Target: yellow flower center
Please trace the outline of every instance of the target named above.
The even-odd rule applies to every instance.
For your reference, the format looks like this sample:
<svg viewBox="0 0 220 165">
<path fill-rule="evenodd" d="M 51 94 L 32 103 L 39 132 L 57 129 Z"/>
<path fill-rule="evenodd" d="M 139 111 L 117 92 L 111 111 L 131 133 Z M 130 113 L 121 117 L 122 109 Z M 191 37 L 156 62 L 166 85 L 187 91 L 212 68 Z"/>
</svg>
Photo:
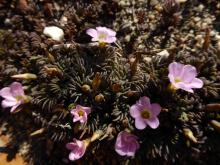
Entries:
<svg viewBox="0 0 220 165">
<path fill-rule="evenodd" d="M 25 95 L 18 95 L 15 97 L 17 101 L 22 101 L 26 103 L 28 103 L 30 101 L 30 97 Z"/>
<path fill-rule="evenodd" d="M 181 82 L 182 81 L 181 78 L 177 77 L 174 79 L 175 83 Z"/>
<path fill-rule="evenodd" d="M 81 116 L 79 117 L 84 116 L 84 111 L 83 110 L 79 110 L 78 113 L 78 115 Z"/>
<path fill-rule="evenodd" d="M 103 33 L 99 34 L 98 38 L 99 40 L 103 40 L 107 38 L 107 35 Z"/>
<path fill-rule="evenodd" d="M 145 109 L 141 112 L 141 117 L 145 119 L 149 119 L 151 117 L 151 113 L 147 108 L 143 108 Z"/>
<path fill-rule="evenodd" d="M 18 95 L 15 97 L 17 101 L 23 100 L 24 96 L 22 95 Z"/>
</svg>

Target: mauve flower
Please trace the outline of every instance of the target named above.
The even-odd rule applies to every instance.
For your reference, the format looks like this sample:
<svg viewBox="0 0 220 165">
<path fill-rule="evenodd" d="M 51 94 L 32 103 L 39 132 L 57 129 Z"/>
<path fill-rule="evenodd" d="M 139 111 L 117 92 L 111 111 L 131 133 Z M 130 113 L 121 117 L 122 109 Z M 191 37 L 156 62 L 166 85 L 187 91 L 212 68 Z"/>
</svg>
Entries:
<svg viewBox="0 0 220 165">
<path fill-rule="evenodd" d="M 86 31 L 86 33 L 92 37 L 92 41 L 98 41 L 100 43 L 112 43 L 116 41 L 116 32 L 108 28 L 104 27 L 96 27 L 96 29 L 91 28 Z"/>
<path fill-rule="evenodd" d="M 202 88 L 203 86 L 203 81 L 197 78 L 196 79 L 197 73 L 196 69 L 194 66 L 188 65 L 184 65 L 176 62 L 172 62 L 174 63 L 169 64 L 169 74 L 168 76 L 171 83 L 171 87 L 174 89 L 182 89 L 189 92 L 193 93 L 192 87 L 193 88 Z"/>
<path fill-rule="evenodd" d="M 141 97 L 135 104 L 130 107 L 130 114 L 134 119 L 135 117 L 135 127 L 140 130 L 145 128 L 148 124 L 151 128 L 156 129 L 159 125 L 159 120 L 157 117 L 161 110 L 161 106 L 159 104 L 155 103 L 151 104 L 150 101 L 150 99 L 148 97 L 144 96 L 145 97 Z"/>
<path fill-rule="evenodd" d="M 70 154 L 69 155 L 69 159 L 72 161 L 74 161 L 81 158 L 84 154 L 86 150 L 86 146 L 87 147 L 85 142 L 83 141 L 78 140 L 74 138 L 73 141 L 74 142 L 67 143 L 66 146 L 67 149 L 71 150 Z"/>
<path fill-rule="evenodd" d="M 120 155 L 123 156 L 127 155 L 128 156 L 134 156 L 136 151 L 140 148 L 140 146 L 137 140 L 138 139 L 137 136 L 131 134 L 125 131 L 123 131 L 119 133 L 116 140 L 115 147 L 116 152 Z"/>
<path fill-rule="evenodd" d="M 0 91 L 0 96 L 4 98 L 4 99 L 1 104 L 3 108 L 12 107 L 10 111 L 12 112 L 20 105 L 27 102 L 27 98 L 24 93 L 24 91 L 22 85 L 18 82 L 14 82 L 8 87 L 2 88 Z"/>
<path fill-rule="evenodd" d="M 87 120 L 88 116 L 91 112 L 91 108 L 90 107 L 86 107 L 79 105 L 77 105 L 75 109 L 71 110 L 71 114 L 74 116 L 73 121 L 74 122 L 80 121 L 80 123 L 85 123 Z"/>
</svg>

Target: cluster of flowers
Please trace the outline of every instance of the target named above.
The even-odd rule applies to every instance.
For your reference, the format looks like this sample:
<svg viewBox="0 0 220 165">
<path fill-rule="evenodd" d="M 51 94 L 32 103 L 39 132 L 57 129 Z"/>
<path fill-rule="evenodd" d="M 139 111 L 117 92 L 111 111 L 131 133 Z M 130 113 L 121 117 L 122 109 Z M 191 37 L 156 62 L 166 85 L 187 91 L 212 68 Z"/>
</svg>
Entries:
<svg viewBox="0 0 220 165">
<path fill-rule="evenodd" d="M 195 67 L 190 65 L 184 65 L 176 62 L 172 62 L 168 68 L 169 72 L 168 77 L 170 81 L 169 89 L 173 91 L 180 89 L 193 93 L 193 88 L 202 88 L 203 85 L 203 81 L 197 78 L 197 72 Z M 129 111 L 131 116 L 135 121 L 135 127 L 140 130 L 145 129 L 147 125 L 153 129 L 156 129 L 159 125 L 159 120 L 157 116 L 161 113 L 161 106 L 156 103 L 151 104 L 150 100 L 147 96 L 143 96 L 135 104 L 131 106 Z M 13 112 L 22 104 L 26 103 L 31 99 L 24 92 L 22 85 L 18 82 L 14 82 L 8 87 L 6 87 L 0 90 L 0 96 L 5 99 L 2 102 L 2 107 L 4 108 L 11 107 L 11 112 Z M 124 156 L 134 156 L 136 151 L 140 148 L 138 141 L 138 137 L 134 135 L 127 131 L 123 131 L 118 134 L 115 145 L 115 150 L 119 155 Z M 114 43 L 116 40 L 116 33 L 112 30 L 105 27 L 96 27 L 96 29 L 88 29 L 86 33 L 92 37 L 92 41 L 97 42 L 102 46 L 104 46 L 108 43 Z M 69 159 L 73 161 L 81 158 L 84 154 L 89 143 L 93 141 L 94 139 L 79 140 L 74 138 L 72 142 L 66 144 L 66 148 L 70 150 Z M 76 107 L 70 111 L 73 117 L 73 122 L 79 122 L 83 124 L 86 124 L 89 114 L 92 113 L 92 109 L 89 107 L 85 107 L 81 105 L 76 105 Z"/>
</svg>

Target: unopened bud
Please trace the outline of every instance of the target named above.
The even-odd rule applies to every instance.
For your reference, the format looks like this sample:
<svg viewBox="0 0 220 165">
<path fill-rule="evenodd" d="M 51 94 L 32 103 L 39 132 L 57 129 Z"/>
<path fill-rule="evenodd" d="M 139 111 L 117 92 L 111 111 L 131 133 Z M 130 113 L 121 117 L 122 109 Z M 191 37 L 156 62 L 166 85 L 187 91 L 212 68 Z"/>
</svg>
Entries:
<svg viewBox="0 0 220 165">
<path fill-rule="evenodd" d="M 90 86 L 85 84 L 85 86 L 84 84 L 81 88 L 84 93 L 90 93 L 91 89 Z"/>
<path fill-rule="evenodd" d="M 42 129 L 39 129 L 35 131 L 30 134 L 31 137 L 34 136 L 41 134 L 46 130 L 44 128 L 40 128 Z"/>
<path fill-rule="evenodd" d="M 88 138 L 84 140 L 83 141 L 83 142 L 85 146 L 86 149 L 89 145 L 91 141 L 91 140 L 92 139 Z"/>
<path fill-rule="evenodd" d="M 210 124 L 216 131 L 220 133 L 220 122 L 219 122 L 215 120 L 211 120 Z"/>
<path fill-rule="evenodd" d="M 105 97 L 101 94 L 99 94 L 95 96 L 95 100 L 97 103 L 101 103 L 101 102 L 105 101 Z"/>
<path fill-rule="evenodd" d="M 90 140 L 92 142 L 98 139 L 103 135 L 103 131 L 99 130 L 98 130 L 94 132 Z"/>
<path fill-rule="evenodd" d="M 23 74 L 19 74 L 11 76 L 11 78 L 19 79 L 24 80 L 33 80 L 37 79 L 37 75 L 30 73 L 25 73 Z"/>
<path fill-rule="evenodd" d="M 194 143 L 197 143 L 198 142 L 194 135 L 193 134 L 193 133 L 190 129 L 186 128 L 184 128 L 183 131 L 184 134 L 186 138 L 187 138 Z"/>
<path fill-rule="evenodd" d="M 97 90 L 99 87 L 101 83 L 101 79 L 102 79 L 100 74 L 98 71 L 95 75 L 94 79 L 93 77 L 92 86 L 93 90 Z"/>
<path fill-rule="evenodd" d="M 214 111 L 220 111 L 220 104 L 218 103 L 214 103 L 210 104 L 207 104 L 205 110 L 207 111 L 211 111 L 209 112 Z"/>
</svg>

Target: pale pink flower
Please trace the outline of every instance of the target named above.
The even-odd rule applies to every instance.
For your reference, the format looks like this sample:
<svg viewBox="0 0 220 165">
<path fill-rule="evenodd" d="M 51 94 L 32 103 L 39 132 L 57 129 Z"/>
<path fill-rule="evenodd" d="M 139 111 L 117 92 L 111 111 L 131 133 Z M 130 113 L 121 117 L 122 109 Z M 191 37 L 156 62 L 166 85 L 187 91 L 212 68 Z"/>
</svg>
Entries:
<svg viewBox="0 0 220 165">
<path fill-rule="evenodd" d="M 66 144 L 66 148 L 72 151 L 70 152 L 69 156 L 69 160 L 74 161 L 79 159 L 85 154 L 86 148 L 87 147 L 85 143 L 83 142 L 85 141 L 81 141 L 74 138 L 72 142 Z"/>
<path fill-rule="evenodd" d="M 182 89 L 189 92 L 193 93 L 192 87 L 193 88 L 202 88 L 203 86 L 203 81 L 197 78 L 196 79 L 197 73 L 196 69 L 194 66 L 188 65 L 184 65 L 176 62 L 172 62 L 174 63 L 169 64 L 169 72 L 168 76 L 172 86 L 175 89 Z"/>
<path fill-rule="evenodd" d="M 123 156 L 127 155 L 125 156 L 134 156 L 136 152 L 140 147 L 140 146 L 137 140 L 138 138 L 138 137 L 125 131 L 123 131 L 119 133 L 116 140 L 115 146 L 115 150 L 119 155 Z"/>
<path fill-rule="evenodd" d="M 11 107 L 11 112 L 15 111 L 16 108 L 20 105 L 26 102 L 27 102 L 27 98 L 24 93 L 24 91 L 22 85 L 18 82 L 14 82 L 8 87 L 2 88 L 0 91 L 0 96 L 4 98 L 4 99 L 1 104 L 3 108 Z"/>
<path fill-rule="evenodd" d="M 80 123 L 85 123 L 87 120 L 88 116 L 91 112 L 91 108 L 90 107 L 86 107 L 79 105 L 77 105 L 75 109 L 71 110 L 71 114 L 74 116 L 73 121 L 74 122 L 80 121 Z"/>
<path fill-rule="evenodd" d="M 161 106 L 159 104 L 155 103 L 151 104 L 150 101 L 150 99 L 148 97 L 144 96 L 145 97 L 141 97 L 136 103 L 130 107 L 130 114 L 134 119 L 135 117 L 135 126 L 136 128 L 141 130 L 145 128 L 148 124 L 151 128 L 156 129 L 159 125 L 159 120 L 157 117 L 159 114 L 161 110 Z"/>
<path fill-rule="evenodd" d="M 96 41 L 100 43 L 112 43 L 116 41 L 116 32 L 108 28 L 104 27 L 96 27 L 96 29 L 91 28 L 86 31 L 86 33 L 92 37 L 92 41 Z"/>
</svg>

